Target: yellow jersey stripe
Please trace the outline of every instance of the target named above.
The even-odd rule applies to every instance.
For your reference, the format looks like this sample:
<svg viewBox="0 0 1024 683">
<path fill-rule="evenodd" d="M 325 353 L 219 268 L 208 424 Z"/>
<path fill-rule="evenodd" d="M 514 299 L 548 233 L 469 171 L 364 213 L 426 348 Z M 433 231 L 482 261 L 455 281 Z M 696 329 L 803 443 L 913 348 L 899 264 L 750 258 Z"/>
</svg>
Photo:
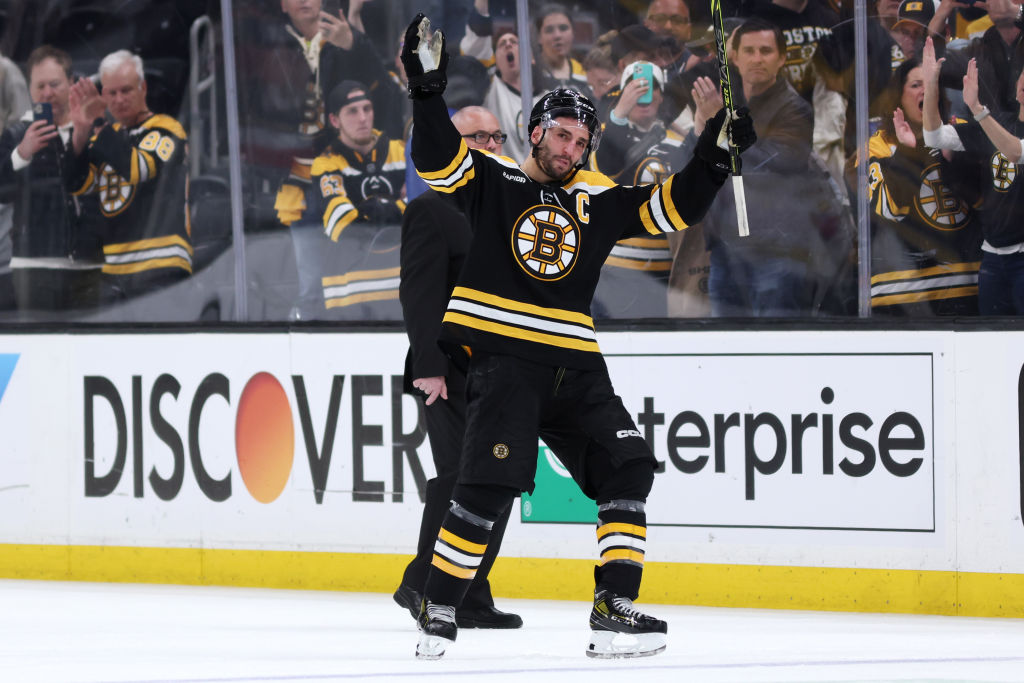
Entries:
<svg viewBox="0 0 1024 683">
<path fill-rule="evenodd" d="M 386 291 L 370 292 L 329 299 L 325 301 L 325 308 L 338 308 L 363 303 L 392 300 L 396 300 L 400 297 L 398 290 L 384 290 Z"/>
<path fill-rule="evenodd" d="M 672 265 L 671 261 L 665 260 L 652 260 L 646 261 L 638 259 L 627 259 L 613 256 L 609 256 L 606 260 L 606 265 L 633 270 L 648 272 L 667 272 L 671 270 Z"/>
<path fill-rule="evenodd" d="M 980 268 L 980 262 L 970 262 L 968 263 L 963 263 L 929 267 L 924 269 L 916 270 L 895 271 L 872 276 L 871 280 L 871 284 L 899 280 L 912 279 L 952 273 L 977 272 Z"/>
<path fill-rule="evenodd" d="M 597 343 L 533 331 L 519 328 L 508 325 L 482 320 L 463 314 L 449 311 L 444 315 L 443 322 L 458 324 L 468 327 L 512 338 L 546 344 L 552 346 L 574 350 L 599 353 L 600 349 Z"/>
<path fill-rule="evenodd" d="M 123 264 L 104 264 L 102 268 L 102 273 L 124 275 L 161 268 L 179 268 L 191 273 L 192 267 L 190 262 L 180 257 L 169 257 L 167 258 L 154 259 Z"/>
<path fill-rule="evenodd" d="M 462 298 L 521 313 L 584 325 L 593 329 L 593 321 L 591 317 L 580 313 L 564 309 L 548 308 L 520 302 L 466 287 L 457 287 L 452 291 L 452 296 Z"/>
<path fill-rule="evenodd" d="M 417 171 L 418 175 L 426 181 L 445 179 L 452 175 L 462 164 L 469 153 L 469 149 L 464 139 L 460 139 L 460 145 L 459 150 L 452 162 L 444 168 L 437 171 L 425 172 Z"/>
<path fill-rule="evenodd" d="M 932 290 L 923 292 L 916 292 L 872 297 L 871 302 L 872 307 L 897 304 L 947 299 L 972 296 L 977 296 L 979 287 L 975 286 L 958 287 Z"/>
<path fill-rule="evenodd" d="M 155 248 L 171 246 L 180 246 L 192 253 L 192 247 L 185 239 L 178 235 L 169 235 L 167 236 L 159 237 L 129 242 L 106 245 L 102 248 L 105 254 L 110 254 L 125 253 Z"/>
<path fill-rule="evenodd" d="M 398 277 L 400 274 L 400 267 L 393 267 L 395 268 L 359 271 L 337 276 L 323 277 L 321 283 L 325 286 L 344 285 L 352 282 Z"/>
</svg>

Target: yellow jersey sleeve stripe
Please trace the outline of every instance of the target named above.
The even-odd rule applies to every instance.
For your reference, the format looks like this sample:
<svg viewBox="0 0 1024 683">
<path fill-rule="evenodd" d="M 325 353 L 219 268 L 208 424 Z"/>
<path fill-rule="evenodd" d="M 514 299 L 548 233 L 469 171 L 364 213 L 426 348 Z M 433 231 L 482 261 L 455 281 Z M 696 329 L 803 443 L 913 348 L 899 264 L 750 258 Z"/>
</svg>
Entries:
<svg viewBox="0 0 1024 683">
<path fill-rule="evenodd" d="M 425 181 L 444 179 L 454 174 L 459 167 L 465 162 L 467 155 L 469 155 L 469 149 L 464 139 L 461 139 L 459 150 L 450 164 L 441 170 L 426 172 L 417 171 L 418 175 Z"/>
<path fill-rule="evenodd" d="M 439 185 L 428 183 L 428 186 L 435 191 L 449 194 L 464 186 L 475 177 L 475 168 L 470 168 L 462 177 L 459 181 L 449 186 Z"/>
<path fill-rule="evenodd" d="M 666 217 L 675 231 L 683 230 L 689 227 L 681 217 L 678 212 L 674 204 L 672 197 L 672 186 L 675 176 L 673 175 L 662 185 L 660 195 L 665 208 Z"/>
</svg>

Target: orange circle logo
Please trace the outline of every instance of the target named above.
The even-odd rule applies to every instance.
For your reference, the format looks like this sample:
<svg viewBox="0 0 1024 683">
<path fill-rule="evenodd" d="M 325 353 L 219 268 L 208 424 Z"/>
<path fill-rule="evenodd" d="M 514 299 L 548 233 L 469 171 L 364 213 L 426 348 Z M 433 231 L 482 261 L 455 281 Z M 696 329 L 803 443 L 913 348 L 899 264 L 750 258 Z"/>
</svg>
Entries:
<svg viewBox="0 0 1024 683">
<path fill-rule="evenodd" d="M 290 405 L 284 389 L 274 376 L 264 371 L 253 376 L 247 383 L 240 396 L 236 420 L 235 437 L 237 460 L 241 477 L 250 494 L 260 503 L 270 503 L 279 497 L 288 481 L 293 463 L 295 434 Z"/>
</svg>

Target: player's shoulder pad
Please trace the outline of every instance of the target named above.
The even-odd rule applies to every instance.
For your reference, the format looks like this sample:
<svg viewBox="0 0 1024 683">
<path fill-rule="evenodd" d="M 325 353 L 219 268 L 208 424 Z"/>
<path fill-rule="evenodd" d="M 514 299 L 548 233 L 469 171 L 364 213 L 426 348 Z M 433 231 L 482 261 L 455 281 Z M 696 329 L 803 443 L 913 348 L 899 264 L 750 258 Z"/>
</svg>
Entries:
<svg viewBox="0 0 1024 683">
<path fill-rule="evenodd" d="M 156 114 L 145 121 L 142 125 L 146 128 L 159 128 L 164 130 L 183 140 L 187 139 L 187 133 L 181 124 L 171 116 L 163 114 Z"/>
</svg>

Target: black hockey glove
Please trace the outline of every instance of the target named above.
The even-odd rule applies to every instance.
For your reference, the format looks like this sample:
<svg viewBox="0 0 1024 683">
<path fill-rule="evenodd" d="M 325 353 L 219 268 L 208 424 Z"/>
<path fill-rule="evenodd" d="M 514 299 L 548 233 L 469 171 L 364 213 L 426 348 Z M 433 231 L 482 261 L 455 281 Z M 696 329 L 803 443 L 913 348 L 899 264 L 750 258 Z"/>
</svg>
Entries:
<svg viewBox="0 0 1024 683">
<path fill-rule="evenodd" d="M 447 84 L 446 71 L 448 60 L 445 37 L 439 29 L 430 34 L 430 21 L 420 12 L 406 30 L 400 57 L 406 73 L 410 99 L 417 99 L 444 92 Z"/>
<path fill-rule="evenodd" d="M 732 170 L 727 133 L 731 132 L 732 141 L 740 154 L 756 142 L 756 135 L 748 107 L 742 107 L 736 110 L 736 116 L 729 125 L 728 130 L 723 130 L 726 120 L 726 108 L 721 108 L 712 119 L 708 120 L 697 142 L 696 155 L 717 169 L 727 173 Z M 741 159 L 737 158 L 737 172 L 740 172 Z"/>
</svg>

